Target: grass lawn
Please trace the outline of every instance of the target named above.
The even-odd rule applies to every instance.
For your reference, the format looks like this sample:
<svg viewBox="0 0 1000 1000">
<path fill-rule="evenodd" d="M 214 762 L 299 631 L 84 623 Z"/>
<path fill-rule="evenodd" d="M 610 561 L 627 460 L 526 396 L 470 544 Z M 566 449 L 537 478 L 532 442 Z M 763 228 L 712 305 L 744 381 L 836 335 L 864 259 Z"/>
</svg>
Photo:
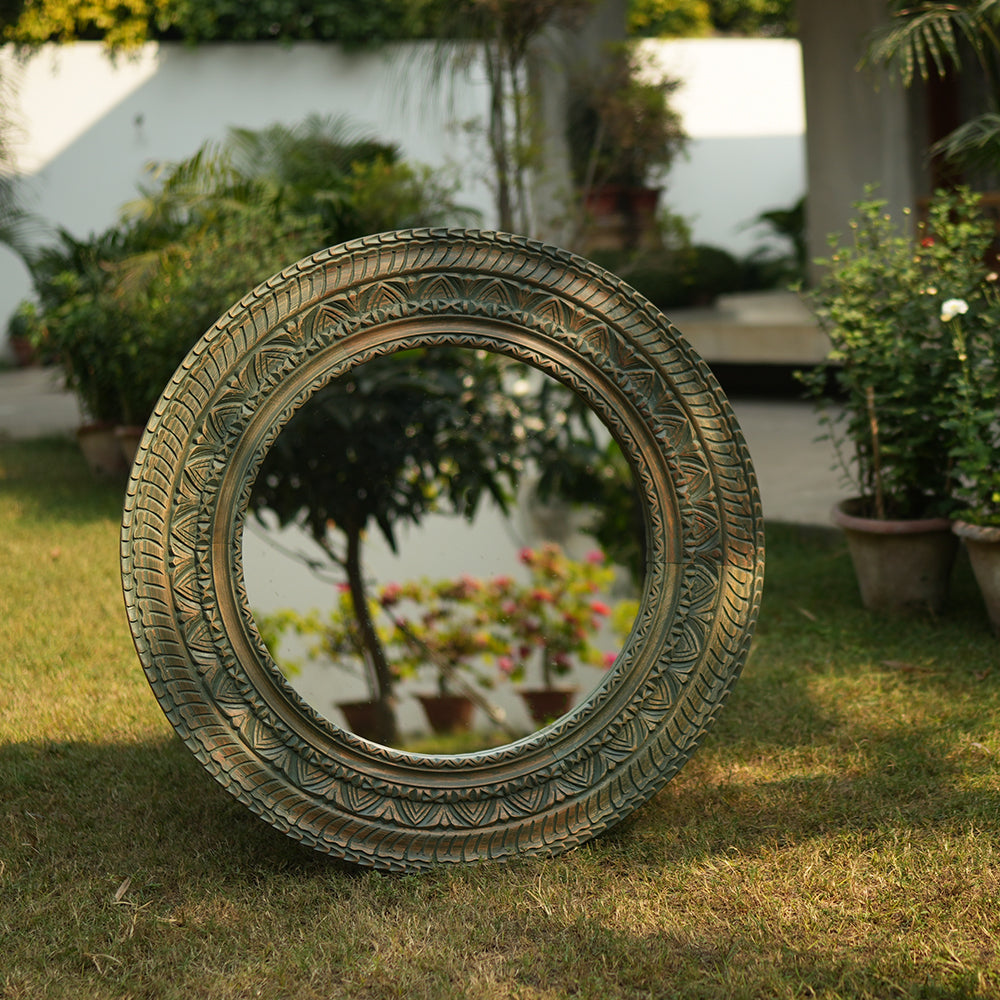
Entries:
<svg viewBox="0 0 1000 1000">
<path fill-rule="evenodd" d="M 117 540 L 121 489 L 91 481 L 71 442 L 0 443 L 0 998 L 17 998 L 371 998 L 680 998 L 997 998 L 1000 992 L 1000 644 L 992 638 L 966 563 L 959 561 L 951 609 L 939 620 L 878 621 L 860 609 L 846 552 L 837 535 L 770 524 L 765 599 L 751 660 L 715 730 L 681 774 L 627 822 L 592 843 L 559 858 L 395 877 L 357 871 L 299 847 L 255 818 L 221 791 L 174 736 L 151 695 L 132 649 L 119 591 Z"/>
</svg>

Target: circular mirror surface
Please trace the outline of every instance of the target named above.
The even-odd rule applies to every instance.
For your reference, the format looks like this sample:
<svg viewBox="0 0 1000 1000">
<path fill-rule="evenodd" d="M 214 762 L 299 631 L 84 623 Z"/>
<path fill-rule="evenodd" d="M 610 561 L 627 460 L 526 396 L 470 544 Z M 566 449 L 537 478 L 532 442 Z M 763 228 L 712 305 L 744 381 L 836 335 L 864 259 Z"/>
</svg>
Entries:
<svg viewBox="0 0 1000 1000">
<path fill-rule="evenodd" d="M 633 623 L 642 586 L 644 549 L 642 514 L 630 467 L 601 419 L 571 390 L 533 367 L 483 350 L 429 348 L 389 354 L 344 373 L 318 390 L 282 430 L 257 476 L 243 539 L 244 572 L 250 604 L 277 668 L 298 696 L 331 723 L 387 745 L 427 753 L 465 753 L 507 743 L 555 720 L 587 697 L 612 665 Z"/>
</svg>

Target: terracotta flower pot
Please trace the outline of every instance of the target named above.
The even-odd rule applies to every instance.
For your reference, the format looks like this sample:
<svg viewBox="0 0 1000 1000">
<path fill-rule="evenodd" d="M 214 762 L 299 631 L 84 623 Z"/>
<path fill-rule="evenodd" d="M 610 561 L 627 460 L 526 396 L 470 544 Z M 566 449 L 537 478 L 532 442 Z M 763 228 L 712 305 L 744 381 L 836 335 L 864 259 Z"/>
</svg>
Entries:
<svg viewBox="0 0 1000 1000">
<path fill-rule="evenodd" d="M 116 436 L 113 425 L 104 423 L 91 423 L 79 427 L 76 434 L 78 443 L 89 468 L 94 475 L 103 478 L 117 478 L 123 476 L 128 470 L 119 442 Z"/>
<path fill-rule="evenodd" d="M 591 249 L 634 249 L 641 246 L 650 249 L 655 248 L 658 240 L 658 231 L 656 227 L 656 211 L 661 189 L 607 185 L 588 191 L 583 199 L 588 222 L 585 235 L 587 246 Z"/>
<path fill-rule="evenodd" d="M 417 697 L 420 702 L 429 723 L 434 732 L 443 734 L 458 731 L 466 731 L 470 729 L 475 707 L 470 699 L 461 695 L 430 695 L 418 694 Z"/>
<path fill-rule="evenodd" d="M 851 499 L 837 504 L 832 511 L 832 521 L 844 531 L 864 606 L 870 610 L 889 611 L 921 610 L 939 613 L 946 603 L 958 541 L 952 530 L 950 521 L 942 518 L 897 521 L 876 519 L 860 516 L 861 499 Z"/>
<path fill-rule="evenodd" d="M 962 539 L 968 553 L 973 572 L 986 606 L 988 617 L 995 635 L 1000 639 L 1000 526 L 980 526 L 958 520 L 953 523 L 954 533 Z"/>
<path fill-rule="evenodd" d="M 115 427 L 115 433 L 119 443 L 120 450 L 127 465 L 131 468 L 141 439 L 144 432 L 144 427 L 133 425 L 123 425 Z"/>
<path fill-rule="evenodd" d="M 577 687 L 550 687 L 534 689 L 521 689 L 519 693 L 526 706 L 531 719 L 539 726 L 547 725 L 566 713 L 571 708 L 577 693 Z"/>
<path fill-rule="evenodd" d="M 29 338 L 22 336 L 10 336 L 8 342 L 13 353 L 16 365 L 19 367 L 28 367 L 34 365 L 37 361 L 37 353 Z"/>
<path fill-rule="evenodd" d="M 376 740 L 379 732 L 379 706 L 377 701 L 361 701 L 357 702 L 338 703 L 337 707 L 344 716 L 347 723 L 347 728 L 356 735 L 369 740 Z"/>
</svg>

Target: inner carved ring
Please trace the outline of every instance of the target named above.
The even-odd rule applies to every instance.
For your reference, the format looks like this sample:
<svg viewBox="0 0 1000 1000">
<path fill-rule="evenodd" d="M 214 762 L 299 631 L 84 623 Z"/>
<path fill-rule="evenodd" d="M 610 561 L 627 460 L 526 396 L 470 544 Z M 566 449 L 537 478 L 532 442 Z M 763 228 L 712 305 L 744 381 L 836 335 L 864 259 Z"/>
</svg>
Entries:
<svg viewBox="0 0 1000 1000">
<path fill-rule="evenodd" d="M 660 599 L 649 614 L 663 618 L 673 613 L 680 542 L 676 502 L 660 448 L 626 397 L 599 369 L 516 328 L 465 321 L 424 320 L 377 328 L 320 352 L 268 395 L 252 416 L 230 460 L 220 491 L 219 522 L 213 530 L 223 546 L 238 555 L 230 562 L 215 562 L 215 587 L 223 620 L 243 623 L 242 632 L 229 632 L 249 681 L 286 725 L 321 753 L 330 753 L 333 744 L 358 750 L 368 741 L 329 722 L 305 703 L 283 677 L 258 635 L 248 603 L 239 546 L 255 475 L 267 451 L 293 415 L 329 382 L 378 357 L 419 347 L 451 346 L 502 354 L 530 365 L 559 381 L 580 395 L 601 418 L 628 460 L 637 484 L 636 467 L 647 471 L 642 510 L 648 523 L 654 510 L 657 529 L 645 524 L 651 563 L 663 577 L 653 589 L 646 575 L 640 607 L 656 592 Z M 632 698 L 651 665 L 630 648 L 631 636 L 625 643 L 617 661 L 594 691 L 570 713 L 583 741 L 605 725 Z M 482 784 L 482 769 L 493 767 L 509 754 L 521 756 L 535 745 L 540 753 L 553 757 L 551 743 L 532 734 L 487 752 L 455 755 L 463 768 L 478 771 L 467 780 Z M 434 767 L 437 757 L 384 747 L 383 754 L 405 767 Z M 650 488 L 650 476 L 666 486 L 663 497 Z M 621 420 L 622 411 L 629 412 L 629 420 Z M 449 755 L 449 773 L 455 772 Z"/>
</svg>

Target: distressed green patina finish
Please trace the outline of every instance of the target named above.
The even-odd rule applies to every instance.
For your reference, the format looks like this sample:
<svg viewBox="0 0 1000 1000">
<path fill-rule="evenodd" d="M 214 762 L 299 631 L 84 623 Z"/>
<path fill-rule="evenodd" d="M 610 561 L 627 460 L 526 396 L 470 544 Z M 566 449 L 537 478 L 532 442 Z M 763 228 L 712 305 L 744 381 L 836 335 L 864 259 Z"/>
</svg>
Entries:
<svg viewBox="0 0 1000 1000">
<path fill-rule="evenodd" d="M 168 386 L 147 428 L 129 484 L 122 533 L 123 582 L 128 616 L 140 659 L 162 709 L 191 751 L 223 786 L 268 823 L 320 851 L 370 866 L 398 870 L 566 850 L 611 826 L 655 793 L 687 760 L 711 725 L 745 662 L 758 609 L 763 577 L 763 523 L 755 478 L 745 444 L 725 398 L 705 366 L 660 313 L 619 280 L 576 256 L 525 239 L 479 232 L 411 231 L 369 237 L 302 260 L 245 297 L 201 339 Z M 372 358 L 412 346 L 455 345 L 498 352 L 527 362 L 574 389 L 609 427 L 632 466 L 645 513 L 648 560 L 639 614 L 617 662 L 585 702 L 555 724 L 507 746 L 463 756 L 422 756 L 370 743 L 320 717 L 285 683 L 259 637 L 245 594 L 240 543 L 251 489 L 264 455 L 293 413 L 327 382 Z"/>
</svg>

